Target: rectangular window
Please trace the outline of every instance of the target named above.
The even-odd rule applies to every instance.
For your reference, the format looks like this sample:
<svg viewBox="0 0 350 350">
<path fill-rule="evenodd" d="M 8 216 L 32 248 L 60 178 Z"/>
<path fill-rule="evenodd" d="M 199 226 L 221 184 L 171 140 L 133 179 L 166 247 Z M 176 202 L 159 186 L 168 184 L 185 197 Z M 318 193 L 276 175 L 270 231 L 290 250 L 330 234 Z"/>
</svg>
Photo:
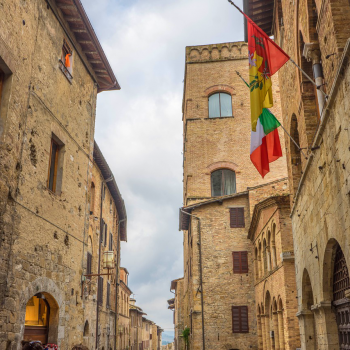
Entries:
<svg viewBox="0 0 350 350">
<path fill-rule="evenodd" d="M 92 272 L 92 254 L 88 252 L 87 255 L 87 267 L 86 272 L 87 274 L 91 274 Z M 89 277 L 88 277 L 89 279 L 91 278 Z"/>
<path fill-rule="evenodd" d="M 110 306 L 110 284 L 107 280 L 107 294 L 106 307 L 109 308 Z"/>
<path fill-rule="evenodd" d="M 248 252 L 246 251 L 241 251 L 239 252 L 234 252 L 232 253 L 233 257 L 233 272 L 236 274 L 248 273 Z"/>
<path fill-rule="evenodd" d="M 232 306 L 232 329 L 233 333 L 249 333 L 248 316 L 248 307 L 246 306 Z"/>
<path fill-rule="evenodd" d="M 58 158 L 60 146 L 52 137 L 51 142 L 50 152 L 49 167 L 49 171 L 48 182 L 47 186 L 52 192 L 56 192 L 57 174 Z"/>
<path fill-rule="evenodd" d="M 100 224 L 101 228 L 100 237 L 100 242 L 103 243 L 104 235 L 105 225 L 106 225 L 103 219 L 101 219 L 101 226 Z"/>
<path fill-rule="evenodd" d="M 98 281 L 98 304 L 101 305 L 103 304 L 103 277 L 101 276 L 99 276 Z"/>
<path fill-rule="evenodd" d="M 230 228 L 244 228 L 245 226 L 244 212 L 244 208 L 230 208 Z"/>
<path fill-rule="evenodd" d="M 105 224 L 104 237 L 104 245 L 106 248 L 107 244 L 107 236 L 108 228 L 107 224 Z"/>
<path fill-rule="evenodd" d="M 113 235 L 114 234 L 110 233 L 109 242 L 109 251 L 113 251 Z"/>
</svg>

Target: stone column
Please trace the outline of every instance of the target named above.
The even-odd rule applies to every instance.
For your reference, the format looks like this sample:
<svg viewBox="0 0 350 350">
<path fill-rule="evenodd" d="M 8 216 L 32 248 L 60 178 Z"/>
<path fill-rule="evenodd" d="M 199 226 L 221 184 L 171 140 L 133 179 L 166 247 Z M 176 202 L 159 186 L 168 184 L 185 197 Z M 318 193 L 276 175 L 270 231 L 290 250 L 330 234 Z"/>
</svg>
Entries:
<svg viewBox="0 0 350 350">
<path fill-rule="evenodd" d="M 263 350 L 267 350 L 266 339 L 265 322 L 265 315 L 261 315 L 261 320 L 262 338 L 263 346 Z"/>
<path fill-rule="evenodd" d="M 284 350 L 285 348 L 284 330 L 283 312 L 283 310 L 279 310 L 278 312 L 277 310 L 278 320 L 278 328 L 279 338 L 280 350 Z"/>
<path fill-rule="evenodd" d="M 279 335 L 279 329 L 278 316 L 277 311 L 274 311 L 273 314 L 273 318 L 274 332 L 274 336 L 275 350 L 280 350 Z"/>
<path fill-rule="evenodd" d="M 307 60 L 312 62 L 313 73 L 316 85 L 317 85 L 317 96 L 319 111 L 321 115 L 324 106 L 325 100 L 325 96 L 323 92 L 323 76 L 321 62 L 321 55 L 318 43 L 305 43 L 303 51 L 303 55 Z"/>
<path fill-rule="evenodd" d="M 314 317 L 313 312 L 307 309 L 298 312 L 296 315 L 298 317 L 299 323 L 300 332 L 301 346 L 302 350 L 313 349 L 315 349 L 316 339 L 315 340 L 314 323 Z"/>
<path fill-rule="evenodd" d="M 267 348 L 268 350 L 272 350 L 272 339 L 270 335 L 270 329 L 271 331 L 270 323 L 270 319 L 269 315 L 266 315 L 265 320 L 266 333 L 267 341 Z"/>
</svg>

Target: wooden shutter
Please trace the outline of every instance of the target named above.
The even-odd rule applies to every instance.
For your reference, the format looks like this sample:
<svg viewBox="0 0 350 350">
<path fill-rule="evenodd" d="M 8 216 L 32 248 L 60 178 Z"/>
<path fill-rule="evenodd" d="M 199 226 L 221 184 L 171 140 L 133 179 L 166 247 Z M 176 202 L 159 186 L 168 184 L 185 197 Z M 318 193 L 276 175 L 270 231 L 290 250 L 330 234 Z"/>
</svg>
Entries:
<svg viewBox="0 0 350 350">
<path fill-rule="evenodd" d="M 91 274 L 92 272 L 92 254 L 88 252 L 87 255 L 87 268 L 86 272 L 87 274 Z"/>
<path fill-rule="evenodd" d="M 248 333 L 249 331 L 248 318 L 248 307 L 246 306 L 232 306 L 232 329 L 233 333 Z"/>
<path fill-rule="evenodd" d="M 113 251 L 113 235 L 114 234 L 110 233 L 109 244 L 109 251 Z"/>
<path fill-rule="evenodd" d="M 244 212 L 244 208 L 230 208 L 230 227 L 233 228 L 243 228 L 245 227 Z"/>
<path fill-rule="evenodd" d="M 241 252 L 233 252 L 233 271 L 235 274 L 248 273 L 248 253 L 247 251 L 243 251 Z"/>
<path fill-rule="evenodd" d="M 109 308 L 110 306 L 110 284 L 111 283 L 107 282 L 107 294 L 106 307 Z"/>
<path fill-rule="evenodd" d="M 103 302 L 103 277 L 99 276 L 98 285 L 98 302 L 101 306 Z"/>
</svg>

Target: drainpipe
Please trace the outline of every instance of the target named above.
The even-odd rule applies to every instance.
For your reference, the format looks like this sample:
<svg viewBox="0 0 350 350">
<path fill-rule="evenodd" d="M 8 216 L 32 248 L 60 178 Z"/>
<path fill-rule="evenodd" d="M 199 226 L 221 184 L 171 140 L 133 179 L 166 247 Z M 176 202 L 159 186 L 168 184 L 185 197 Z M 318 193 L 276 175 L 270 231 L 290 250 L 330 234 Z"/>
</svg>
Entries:
<svg viewBox="0 0 350 350">
<path fill-rule="evenodd" d="M 192 217 L 197 219 L 198 221 L 198 229 L 199 243 L 198 241 L 199 249 L 199 256 L 200 274 L 200 278 L 201 298 L 201 306 L 202 326 L 202 339 L 203 349 L 201 350 L 205 350 L 205 333 L 204 314 L 204 307 L 203 292 L 203 288 L 202 259 L 201 237 L 201 231 L 200 218 L 194 215 L 188 213 L 180 209 L 181 212 Z"/>
<path fill-rule="evenodd" d="M 119 282 L 119 275 L 120 255 L 120 224 L 125 221 L 126 221 L 126 217 L 118 222 L 117 231 L 117 239 L 118 237 L 117 244 L 117 255 L 116 276 L 116 289 L 115 308 L 115 344 L 114 349 L 117 350 L 117 326 L 118 308 L 119 288 L 120 283 Z"/>
<path fill-rule="evenodd" d="M 103 232 L 102 218 L 103 206 L 103 197 L 104 185 L 108 182 L 112 181 L 113 179 L 113 175 L 111 175 L 111 177 L 107 179 L 102 181 L 101 190 L 100 211 L 100 230 L 99 245 L 98 266 L 98 275 L 100 275 L 101 263 L 100 265 L 101 259 L 101 239 Z M 99 308 L 98 295 L 99 297 L 100 276 L 98 276 L 97 291 L 97 295 L 96 316 L 96 332 L 95 339 L 96 337 L 95 344 L 95 348 L 98 349 L 98 328 L 99 312 Z"/>
</svg>

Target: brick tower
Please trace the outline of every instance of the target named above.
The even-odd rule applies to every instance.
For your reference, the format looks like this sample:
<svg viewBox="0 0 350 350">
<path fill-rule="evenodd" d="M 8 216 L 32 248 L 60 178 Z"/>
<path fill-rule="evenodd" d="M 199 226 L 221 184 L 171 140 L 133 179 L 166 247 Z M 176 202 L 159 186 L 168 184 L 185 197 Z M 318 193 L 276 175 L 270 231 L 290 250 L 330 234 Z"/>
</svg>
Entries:
<svg viewBox="0 0 350 350">
<path fill-rule="evenodd" d="M 236 70 L 248 81 L 248 51 L 247 44 L 243 42 L 221 44 L 187 47 L 183 103 L 184 151 L 183 174 L 184 190 L 183 194 L 184 206 L 180 211 L 180 228 L 184 235 L 184 281 L 183 285 L 184 327 L 190 328 L 190 349 L 257 349 L 258 343 L 254 289 L 252 243 L 248 238 L 248 232 L 252 210 L 256 203 L 286 187 L 285 177 L 287 176 L 285 156 L 270 165 L 271 172 L 262 179 L 250 160 L 250 113 L 249 90 L 236 73 Z M 271 110 L 280 121 L 279 88 L 277 78 L 273 80 L 275 107 Z M 280 130 L 281 145 L 284 145 L 284 136 Z"/>
</svg>

